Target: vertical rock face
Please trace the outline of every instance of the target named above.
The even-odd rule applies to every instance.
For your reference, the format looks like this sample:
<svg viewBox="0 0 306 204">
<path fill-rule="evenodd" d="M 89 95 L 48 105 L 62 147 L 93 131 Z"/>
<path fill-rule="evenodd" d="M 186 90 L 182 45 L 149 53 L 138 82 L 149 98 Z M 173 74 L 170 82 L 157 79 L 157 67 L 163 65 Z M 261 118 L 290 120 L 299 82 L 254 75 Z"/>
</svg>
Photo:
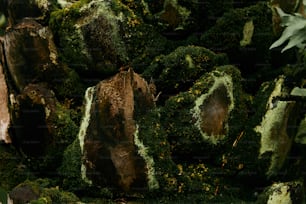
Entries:
<svg viewBox="0 0 306 204">
<path fill-rule="evenodd" d="M 30 84 L 26 86 L 21 94 L 17 96 L 17 100 L 19 104 L 15 111 L 14 125 L 15 125 L 14 131 L 17 139 L 21 149 L 25 154 L 32 156 L 37 156 L 41 155 L 45 153 L 45 148 L 50 141 L 51 141 L 50 132 L 48 128 L 48 122 L 50 122 L 50 113 L 54 112 L 56 100 L 53 92 L 47 89 L 44 85 L 40 84 Z"/>
<path fill-rule="evenodd" d="M 4 71 L 4 67 L 3 62 L 4 62 L 3 57 L 4 57 L 2 47 L 3 49 L 2 44 L 0 40 L 0 58 L 1 56 L 0 63 L 0 141 L 4 141 L 6 143 L 11 143 L 11 141 L 10 137 L 8 133 L 8 129 L 10 124 L 10 115 L 8 107 L 9 104 L 8 99 L 8 89 L 7 85 Z"/>
<path fill-rule="evenodd" d="M 289 128 L 296 127 L 296 121 L 298 116 L 296 108 L 296 101 L 280 101 L 276 98 L 286 93 L 284 89 L 284 78 L 280 77 L 276 82 L 275 88 L 268 99 L 267 106 L 268 107 L 267 111 L 262 119 L 261 124 L 255 127 L 255 131 L 259 134 L 261 138 L 259 154 L 259 159 L 266 157 L 265 155 L 271 154 L 270 164 L 266 174 L 269 177 L 273 175 L 279 171 L 283 165 L 286 158 L 291 147 L 293 138 L 295 136 Z"/>
<path fill-rule="evenodd" d="M 256 204 L 284 204 L 293 203 L 291 204 L 300 203 L 304 203 L 305 196 L 304 193 L 304 189 L 303 191 L 304 186 L 302 182 L 300 181 L 291 181 L 289 182 L 278 182 L 268 187 L 260 194 Z"/>
<path fill-rule="evenodd" d="M 50 77 L 50 73 L 54 74 L 55 69 L 57 62 L 57 54 L 55 46 L 52 39 L 52 35 L 50 30 L 46 27 L 42 26 L 33 20 L 25 19 L 21 23 L 17 25 L 6 34 L 4 38 L 4 46 L 7 66 L 17 88 L 21 90 L 29 83 L 39 79 L 46 79 Z"/>
<path fill-rule="evenodd" d="M 81 144 L 81 148 L 83 151 L 83 177 L 89 182 L 98 185 L 104 185 L 121 188 L 125 190 L 130 190 L 133 188 L 145 188 L 147 184 L 146 174 L 147 170 L 146 165 L 142 158 L 137 153 L 137 149 L 134 143 L 134 135 L 136 131 L 136 122 L 134 119 L 136 114 L 148 110 L 154 106 L 153 98 L 148 85 L 141 77 L 130 69 L 127 71 L 122 71 L 110 79 L 101 82 L 93 89 L 87 91 L 94 91 L 92 100 L 86 102 L 93 102 L 90 106 L 90 118 L 84 118 L 82 124 L 89 120 L 89 124 L 85 126 L 85 130 L 80 129 L 79 136 Z M 86 131 L 84 138 L 80 137 Z M 84 144 L 81 142 L 84 139 Z"/>
</svg>

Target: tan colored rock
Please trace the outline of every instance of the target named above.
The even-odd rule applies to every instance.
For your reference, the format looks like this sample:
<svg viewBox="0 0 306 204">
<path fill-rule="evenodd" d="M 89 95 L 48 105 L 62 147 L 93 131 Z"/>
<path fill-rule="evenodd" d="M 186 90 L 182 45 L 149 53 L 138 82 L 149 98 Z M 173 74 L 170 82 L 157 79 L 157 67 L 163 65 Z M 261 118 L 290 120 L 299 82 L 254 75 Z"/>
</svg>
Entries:
<svg viewBox="0 0 306 204">
<path fill-rule="evenodd" d="M 8 89 L 4 72 L 4 68 L 0 60 L 0 140 L 5 142 L 6 143 L 11 143 L 11 139 L 9 135 L 8 131 L 10 124 L 10 115 L 8 105 L 9 105 L 8 96 Z M 1 51 L 0 52 L 0 56 L 3 56 L 2 51 Z M 0 50 L 2 50 L 2 45 L 0 49 Z"/>
<path fill-rule="evenodd" d="M 83 179 L 87 180 L 90 184 L 119 188 L 128 191 L 135 189 L 146 189 L 147 185 L 147 173 L 148 169 L 143 159 L 139 154 L 134 141 L 135 133 L 137 129 L 135 118 L 137 114 L 141 114 L 154 106 L 153 96 L 146 81 L 137 74 L 131 69 L 127 70 L 122 70 L 116 75 L 108 80 L 101 81 L 94 89 L 90 98 L 87 102 L 91 102 L 90 109 L 90 114 L 83 118 L 80 131 L 79 136 L 81 148 L 83 151 Z M 82 125 L 88 122 L 88 125 Z"/>
</svg>

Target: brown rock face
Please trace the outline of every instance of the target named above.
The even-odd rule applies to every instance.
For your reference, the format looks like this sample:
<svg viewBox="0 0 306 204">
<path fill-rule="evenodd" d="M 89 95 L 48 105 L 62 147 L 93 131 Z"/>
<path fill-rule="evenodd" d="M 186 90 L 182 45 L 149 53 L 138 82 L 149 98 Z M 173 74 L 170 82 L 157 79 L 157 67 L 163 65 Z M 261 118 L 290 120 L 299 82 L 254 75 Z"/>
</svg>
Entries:
<svg viewBox="0 0 306 204">
<path fill-rule="evenodd" d="M 94 184 L 118 187 L 127 191 L 137 188 L 146 188 L 147 182 L 146 174 L 147 170 L 144 161 L 137 153 L 137 149 L 134 143 L 134 136 L 136 129 L 136 123 L 134 119 L 136 114 L 140 114 L 154 106 L 153 97 L 149 90 L 148 84 L 138 75 L 130 69 L 127 71 L 122 71 L 111 79 L 100 82 L 95 88 L 95 92 L 93 102 L 91 105 L 90 120 L 84 140 L 84 163 L 86 167 L 86 175 Z"/>
<path fill-rule="evenodd" d="M 26 154 L 30 156 L 37 156 L 41 155 L 45 152 L 46 148 L 50 143 L 52 141 L 51 134 L 52 129 L 51 128 L 50 119 L 54 113 L 57 100 L 56 99 L 54 93 L 47 88 L 44 84 L 30 84 L 26 86 L 21 94 L 17 96 L 18 106 L 15 110 L 14 125 L 14 130 L 17 140 L 16 140 L 22 151 Z"/>
<path fill-rule="evenodd" d="M 10 196 L 15 204 L 21 204 L 28 203 L 33 200 L 35 200 L 39 198 L 39 192 L 35 192 L 35 190 L 30 185 L 24 184 L 20 184 L 22 185 L 17 186 L 10 192 Z"/>
<path fill-rule="evenodd" d="M 224 86 L 220 86 L 210 95 L 208 99 L 206 99 L 205 103 L 201 108 L 201 116 L 202 120 L 201 127 L 202 130 L 209 135 L 221 135 L 225 134 L 225 129 L 224 124 L 226 123 L 228 116 L 228 110 L 231 103 L 231 101 L 229 97 L 228 96 L 227 90 Z"/>
<path fill-rule="evenodd" d="M 4 141 L 6 143 L 11 143 L 11 139 L 8 133 L 8 131 L 10 124 L 10 115 L 8 105 L 9 105 L 8 96 L 8 89 L 5 76 L 3 63 L 1 63 L 5 61 L 3 59 L 4 55 L 3 54 L 1 40 L 0 43 L 0 89 L 0 141 Z"/>
<path fill-rule="evenodd" d="M 56 73 L 57 55 L 56 49 L 53 41 L 51 31 L 47 28 L 42 26 L 33 20 L 28 19 L 24 19 L 23 21 L 14 27 L 5 35 L 4 40 L 4 46 L 7 66 L 10 73 L 14 81 L 17 88 L 21 91 L 27 84 L 36 80 L 44 80 L 48 81 L 48 77 L 50 80 L 50 73 Z"/>
</svg>

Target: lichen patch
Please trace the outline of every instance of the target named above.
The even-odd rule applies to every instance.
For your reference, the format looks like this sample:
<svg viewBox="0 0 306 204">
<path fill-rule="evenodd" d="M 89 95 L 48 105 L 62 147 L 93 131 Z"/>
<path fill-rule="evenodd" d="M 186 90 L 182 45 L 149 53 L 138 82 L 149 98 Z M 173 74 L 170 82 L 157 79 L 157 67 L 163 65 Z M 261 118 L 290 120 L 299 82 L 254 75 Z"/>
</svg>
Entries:
<svg viewBox="0 0 306 204">
<path fill-rule="evenodd" d="M 204 140 L 208 140 L 213 144 L 217 144 L 219 140 L 222 140 L 225 136 L 228 129 L 227 121 L 230 113 L 234 107 L 233 88 L 232 80 L 230 76 L 225 75 L 218 77 L 214 76 L 214 83 L 207 93 L 203 94 L 198 98 L 196 99 L 194 108 L 190 110 L 193 116 L 196 120 L 195 124 L 199 130 Z"/>
</svg>

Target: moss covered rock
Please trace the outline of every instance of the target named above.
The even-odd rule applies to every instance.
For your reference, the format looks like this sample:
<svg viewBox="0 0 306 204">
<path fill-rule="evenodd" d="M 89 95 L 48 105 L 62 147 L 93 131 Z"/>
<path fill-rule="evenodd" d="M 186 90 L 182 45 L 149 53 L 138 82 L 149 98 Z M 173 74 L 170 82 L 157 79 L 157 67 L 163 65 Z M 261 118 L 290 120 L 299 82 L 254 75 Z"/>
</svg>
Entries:
<svg viewBox="0 0 306 204">
<path fill-rule="evenodd" d="M 208 159 L 212 157 L 211 152 L 219 156 L 223 154 L 216 149 L 221 146 L 225 145 L 230 148 L 234 140 L 243 128 L 243 124 L 240 119 L 246 117 L 245 110 L 243 103 L 243 94 L 240 83 L 241 78 L 239 71 L 233 66 L 221 66 L 199 78 L 189 90 L 176 95 L 170 98 L 166 101 L 165 106 L 162 110 L 162 120 L 168 134 L 168 138 L 172 147 L 172 154 L 182 158 L 180 159 Z"/>
<path fill-rule="evenodd" d="M 37 180 L 30 181 L 32 180 L 27 180 L 22 183 L 21 183 L 14 188 L 10 193 L 10 197 L 11 197 L 14 203 L 22 203 L 41 204 L 64 203 L 75 203 L 79 202 L 79 198 L 72 193 L 63 191 L 57 187 L 53 187 L 51 182 L 47 179 L 37 179 Z"/>
<path fill-rule="evenodd" d="M 161 55 L 155 58 L 150 65 L 142 75 L 148 80 L 153 79 L 156 85 L 158 91 L 162 92 L 162 96 L 168 97 L 169 95 L 176 94 L 180 91 L 185 91 L 189 89 L 192 85 L 200 76 L 209 71 L 213 70 L 214 66 L 222 65 L 227 63 L 227 59 L 225 55 L 221 54 L 217 54 L 203 47 L 193 46 L 181 46 L 176 49 L 168 55 Z"/>
<path fill-rule="evenodd" d="M 55 34 L 56 41 L 61 50 L 62 58 L 68 65 L 84 75 L 94 76 L 94 74 L 99 74 L 100 78 L 102 79 L 115 73 L 121 65 L 131 64 L 138 70 L 143 70 L 146 65 L 150 63 L 150 58 L 157 55 L 165 48 L 165 39 L 159 34 L 155 30 L 151 25 L 144 23 L 140 15 L 137 11 L 139 5 L 129 1 L 114 1 L 110 2 L 94 1 L 81 1 L 73 4 L 69 7 L 53 12 L 50 19 L 50 26 Z M 144 6 L 141 9 L 145 9 L 145 3 L 142 2 Z"/>
<path fill-rule="evenodd" d="M 252 103 L 251 108 L 253 108 L 252 115 L 247 122 L 243 134 L 229 155 L 227 155 L 227 168 L 234 170 L 236 169 L 237 178 L 243 182 L 246 178 L 255 186 L 265 185 L 271 179 L 279 178 L 280 175 L 284 176 L 288 176 L 287 171 L 288 159 L 292 145 L 293 140 L 296 134 L 301 115 L 300 114 L 300 106 L 293 100 L 281 99 L 289 95 L 291 89 L 285 86 L 284 77 L 281 76 L 275 80 L 276 81 L 264 83 Z M 239 165 L 243 167 L 237 172 Z M 255 179 L 250 180 L 250 175 Z"/>
<path fill-rule="evenodd" d="M 17 98 L 13 111 L 13 142 L 27 158 L 27 161 L 30 168 L 41 173 L 52 173 L 60 164 L 63 151 L 74 139 L 77 134 L 78 128 L 74 121 L 71 119 L 72 115 L 72 111 L 68 109 L 58 102 L 53 91 L 50 90 L 46 84 L 29 84 Z"/>
<path fill-rule="evenodd" d="M 273 60 L 269 47 L 272 43 L 274 39 L 272 21 L 272 13 L 266 2 L 261 2 L 249 7 L 235 9 L 225 13 L 209 30 L 201 35 L 200 44 L 209 49 L 216 52 L 224 52 L 229 56 L 230 63 L 235 64 L 241 70 L 243 77 L 251 77 L 245 85 L 252 91 L 256 90 L 259 85 L 266 79 L 262 79 L 262 73 L 265 72 L 265 77 L 269 75 L 276 76 L 274 72 L 277 70 L 271 68 L 271 61 L 275 66 L 280 64 L 279 56 Z"/>
<path fill-rule="evenodd" d="M 25 164 L 23 159 L 20 156 L 16 150 L 12 147 L 5 145 L 6 146 L 2 145 L 0 147 L 0 180 L 1 178 L 0 186 L 6 190 L 8 191 L 12 189 L 13 187 L 27 179 L 31 179 L 35 177 L 34 176 L 30 171 Z"/>
<path fill-rule="evenodd" d="M 290 181 L 288 182 L 278 182 L 268 187 L 266 187 L 264 191 L 260 194 L 258 199 L 255 204 L 262 204 L 266 203 L 270 204 L 283 203 L 304 203 L 305 197 L 303 182 L 299 181 Z"/>
</svg>

